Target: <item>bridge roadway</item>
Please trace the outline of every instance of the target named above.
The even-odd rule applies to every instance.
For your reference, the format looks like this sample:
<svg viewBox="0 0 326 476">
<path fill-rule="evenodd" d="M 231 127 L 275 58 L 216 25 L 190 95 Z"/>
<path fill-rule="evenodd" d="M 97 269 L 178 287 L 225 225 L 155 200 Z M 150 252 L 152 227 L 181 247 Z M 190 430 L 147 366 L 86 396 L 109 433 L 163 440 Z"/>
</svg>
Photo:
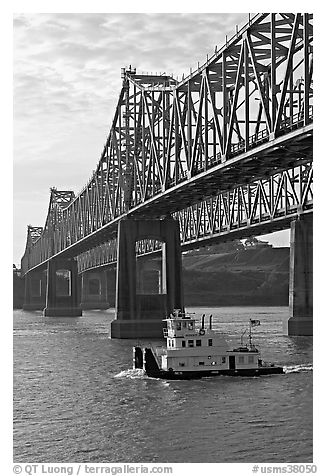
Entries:
<svg viewBox="0 0 326 476">
<path fill-rule="evenodd" d="M 22 267 L 24 274 L 70 260 L 115 238 L 127 218 L 131 230 L 133 223 L 143 224 L 176 215 L 182 227 L 182 219 L 190 208 L 198 205 L 200 209 L 209 199 L 245 186 L 250 187 L 289 171 L 293 181 L 285 181 L 285 209 L 289 197 L 286 185 L 294 186 L 294 171 L 308 166 L 310 179 L 305 182 L 310 194 L 312 189 L 313 108 L 312 103 L 313 41 L 312 14 L 271 13 L 257 15 L 198 69 L 179 82 L 169 76 L 141 75 L 131 68 L 122 71 L 123 83 L 111 129 L 98 165 L 88 183 L 78 196 L 71 192 L 61 192 L 52 188 L 48 215 L 44 229 L 30 227 Z M 250 219 L 247 211 L 247 226 L 241 226 L 243 237 L 255 226 L 271 230 L 289 226 L 290 217 L 301 216 L 312 212 L 312 196 L 310 202 L 305 191 L 305 204 L 298 201 L 298 208 L 281 216 L 272 215 L 264 224 Z M 165 220 L 161 230 L 154 233 L 159 240 L 163 235 L 170 244 L 175 232 Z M 258 207 L 263 208 L 266 204 L 264 188 L 257 186 Z M 189 240 L 188 246 L 195 246 L 197 241 L 217 238 L 212 232 L 210 237 L 196 236 Z M 219 230 L 219 235 L 240 232 L 229 227 Z M 270 189 L 270 202 L 279 200 L 277 193 Z M 299 180 L 300 195 L 304 181 L 300 171 Z M 141 232 L 134 230 L 135 239 Z M 188 232 L 181 230 L 186 237 Z"/>
<path fill-rule="evenodd" d="M 282 136 L 259 145 L 251 150 L 237 155 L 226 162 L 217 165 L 192 177 L 165 191 L 158 194 L 121 215 L 93 232 L 29 269 L 29 271 L 45 266 L 54 256 L 58 258 L 70 258 L 75 257 L 90 249 L 116 237 L 118 224 L 121 219 L 134 218 L 160 218 L 182 210 L 188 206 L 203 201 L 206 197 L 214 195 L 214 191 L 218 190 L 221 192 L 232 189 L 237 185 L 253 183 L 252 177 L 256 179 L 265 178 L 269 170 L 278 171 L 290 169 L 310 162 L 312 158 L 313 124 L 308 125 L 286 133 Z M 277 223 L 277 220 L 260 226 L 264 226 L 262 233 L 275 231 L 289 227 L 289 217 L 284 216 L 282 224 Z M 248 227 L 248 233 L 242 231 L 242 236 L 253 234 L 252 225 Z M 191 245 L 187 244 L 188 250 Z"/>
<path fill-rule="evenodd" d="M 232 239 L 242 239 L 254 235 L 266 234 L 290 228 L 292 221 L 312 215 L 313 205 L 313 190 L 312 163 L 308 162 L 293 169 L 275 174 L 267 179 L 262 179 L 250 185 L 242 186 L 217 194 L 216 196 L 190 206 L 172 215 L 175 219 L 179 221 L 181 246 L 182 251 Z M 115 264 L 117 260 L 117 247 L 116 237 L 77 256 L 79 273 L 92 269 Z M 161 250 L 161 245 L 154 240 L 144 240 L 137 243 L 136 255 L 150 255 Z"/>
</svg>

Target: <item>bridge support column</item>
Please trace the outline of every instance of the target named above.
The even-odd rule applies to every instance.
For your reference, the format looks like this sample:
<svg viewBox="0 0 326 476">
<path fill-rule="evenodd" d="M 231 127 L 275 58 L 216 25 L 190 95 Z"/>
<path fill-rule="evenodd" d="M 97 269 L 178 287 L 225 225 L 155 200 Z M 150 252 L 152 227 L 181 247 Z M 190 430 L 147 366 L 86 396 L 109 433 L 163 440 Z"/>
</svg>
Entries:
<svg viewBox="0 0 326 476">
<path fill-rule="evenodd" d="M 137 261 L 136 288 L 137 295 L 142 295 L 146 294 L 151 295 L 155 294 L 159 290 L 166 295 L 166 288 L 164 291 L 163 287 L 164 271 L 162 268 L 162 262 L 161 257 L 156 257 L 152 258 L 146 257 L 140 257 Z M 164 253 L 165 243 L 163 243 L 163 251 Z"/>
<path fill-rule="evenodd" d="M 80 305 L 82 309 L 107 309 L 110 307 L 108 302 L 107 277 L 106 271 L 102 269 L 94 270 L 86 271 L 82 274 L 81 295 L 81 305 Z"/>
<path fill-rule="evenodd" d="M 116 267 L 109 267 L 106 271 L 107 282 L 108 286 L 107 287 L 108 297 L 108 301 L 110 305 L 110 307 L 115 307 L 116 303 Z"/>
<path fill-rule="evenodd" d="M 43 310 L 45 306 L 46 298 L 46 272 L 42 271 L 32 271 L 27 273 L 25 277 L 25 292 L 23 308 L 25 310 Z"/>
<path fill-rule="evenodd" d="M 53 259 L 48 262 L 47 281 L 46 307 L 44 310 L 44 316 L 59 317 L 76 317 L 82 315 L 82 311 L 79 305 L 80 297 L 78 282 L 77 263 L 75 259 L 66 259 L 62 260 L 58 259 Z"/>
<path fill-rule="evenodd" d="M 182 269 L 179 226 L 178 222 L 169 218 L 162 220 L 121 220 L 119 224 L 118 237 L 117 277 L 116 296 L 116 318 L 111 324 L 111 338 L 162 338 L 162 330 L 164 326 L 162 320 L 175 308 L 183 309 Z M 156 239 L 163 242 L 162 265 L 162 282 L 159 294 L 141 294 L 137 294 L 136 277 L 136 260 L 135 245 L 137 240 L 142 240 L 147 238 Z"/>
<path fill-rule="evenodd" d="M 284 323 L 284 332 L 288 335 L 313 335 L 313 222 L 312 217 L 302 217 L 298 220 L 291 222 L 290 264 L 289 291 L 289 318 Z"/>
</svg>

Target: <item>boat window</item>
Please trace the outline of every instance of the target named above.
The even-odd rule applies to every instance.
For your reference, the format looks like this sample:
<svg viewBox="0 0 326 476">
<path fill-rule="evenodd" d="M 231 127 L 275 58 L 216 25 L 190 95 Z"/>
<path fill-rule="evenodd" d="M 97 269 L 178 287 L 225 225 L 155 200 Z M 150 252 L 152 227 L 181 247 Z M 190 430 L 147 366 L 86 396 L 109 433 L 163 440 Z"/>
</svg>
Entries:
<svg viewBox="0 0 326 476">
<path fill-rule="evenodd" d="M 218 363 L 214 361 L 210 363 L 212 364 L 210 365 L 216 365 Z"/>
<path fill-rule="evenodd" d="M 196 346 L 201 346 L 201 340 L 196 340 Z"/>
<path fill-rule="evenodd" d="M 182 347 L 186 347 L 186 341 L 182 341 Z"/>
<path fill-rule="evenodd" d="M 188 324 L 188 328 L 189 330 L 193 330 L 193 327 L 194 323 L 193 322 L 189 322 Z"/>
<path fill-rule="evenodd" d="M 187 323 L 186 322 L 182 322 L 182 327 L 185 328 L 187 327 Z"/>
<path fill-rule="evenodd" d="M 244 356 L 239 356 L 238 358 L 238 362 L 242 364 L 244 363 Z"/>
<path fill-rule="evenodd" d="M 194 341 L 192 340 L 188 340 L 188 347 L 194 347 Z"/>
<path fill-rule="evenodd" d="M 254 356 L 248 356 L 248 363 L 254 363 Z"/>
<path fill-rule="evenodd" d="M 213 344 L 213 339 L 208 339 L 208 346 L 212 346 Z"/>
<path fill-rule="evenodd" d="M 184 362 L 179 362 L 179 366 L 183 366 L 181 367 L 185 366 L 185 363 Z"/>
<path fill-rule="evenodd" d="M 222 364 L 226 363 L 226 357 L 222 357 Z"/>
<path fill-rule="evenodd" d="M 174 341 L 172 340 L 170 341 L 171 347 L 174 347 Z"/>
<path fill-rule="evenodd" d="M 181 330 L 181 323 L 179 320 L 177 323 L 177 330 Z"/>
<path fill-rule="evenodd" d="M 200 360 L 199 365 L 205 365 L 205 362 L 201 361 Z"/>
</svg>

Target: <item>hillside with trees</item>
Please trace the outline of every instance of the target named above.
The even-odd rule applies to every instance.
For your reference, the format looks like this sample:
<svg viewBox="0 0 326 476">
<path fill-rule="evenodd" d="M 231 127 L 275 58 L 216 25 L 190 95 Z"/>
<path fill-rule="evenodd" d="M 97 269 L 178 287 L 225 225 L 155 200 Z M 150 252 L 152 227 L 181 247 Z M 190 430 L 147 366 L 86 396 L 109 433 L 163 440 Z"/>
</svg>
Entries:
<svg viewBox="0 0 326 476">
<path fill-rule="evenodd" d="M 222 306 L 241 305 L 288 305 L 289 273 L 289 248 L 275 248 L 256 239 L 247 240 L 244 244 L 240 241 L 231 242 L 183 253 L 183 274 L 186 305 L 218 305 Z"/>
<path fill-rule="evenodd" d="M 253 237 L 243 241 L 238 240 L 184 252 L 182 257 L 185 300 L 186 306 L 222 306 L 245 305 L 269 305 L 284 306 L 288 305 L 289 280 L 289 248 L 274 248 L 267 243 L 262 242 Z M 21 308 L 24 301 L 24 280 L 20 277 L 20 273 L 14 264 L 13 275 L 13 294 L 14 308 Z M 115 289 L 109 291 L 110 301 L 114 306 L 115 296 Z"/>
</svg>

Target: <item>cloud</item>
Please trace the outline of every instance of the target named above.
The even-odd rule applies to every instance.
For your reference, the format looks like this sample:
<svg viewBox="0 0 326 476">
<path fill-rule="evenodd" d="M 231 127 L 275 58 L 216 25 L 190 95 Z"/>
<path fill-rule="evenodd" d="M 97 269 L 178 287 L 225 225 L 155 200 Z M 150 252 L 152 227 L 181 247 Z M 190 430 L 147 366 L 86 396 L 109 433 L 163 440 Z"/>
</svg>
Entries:
<svg viewBox="0 0 326 476">
<path fill-rule="evenodd" d="M 202 64 L 206 59 L 206 54 L 212 55 L 216 44 L 220 46 L 224 43 L 226 34 L 230 36 L 234 33 L 236 24 L 243 25 L 247 20 L 246 14 L 95 14 L 56 13 L 52 14 L 24 14 L 14 16 L 14 193 L 15 221 L 14 225 L 15 249 L 15 258 L 18 262 L 26 244 L 21 241 L 21 229 L 26 230 L 26 224 L 41 225 L 45 222 L 48 202 L 34 193 L 37 189 L 44 198 L 51 186 L 80 190 L 88 180 L 99 159 L 113 116 L 121 87 L 120 68 L 131 64 L 140 72 L 164 72 L 177 75 L 188 74 L 190 67 L 195 68 L 198 61 Z"/>
</svg>

